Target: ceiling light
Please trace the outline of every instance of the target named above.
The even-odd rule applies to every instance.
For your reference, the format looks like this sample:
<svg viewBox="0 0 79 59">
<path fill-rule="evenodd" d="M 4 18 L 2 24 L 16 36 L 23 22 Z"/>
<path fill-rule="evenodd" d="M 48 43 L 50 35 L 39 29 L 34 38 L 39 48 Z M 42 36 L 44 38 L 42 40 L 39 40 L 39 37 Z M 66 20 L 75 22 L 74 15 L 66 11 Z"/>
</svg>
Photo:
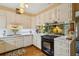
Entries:
<svg viewBox="0 0 79 59">
<path fill-rule="evenodd" d="M 25 7 L 28 8 L 28 6 L 29 5 L 25 4 Z"/>
<path fill-rule="evenodd" d="M 16 8 L 16 13 L 19 14 L 23 14 L 24 13 L 24 9 L 22 8 Z"/>
</svg>

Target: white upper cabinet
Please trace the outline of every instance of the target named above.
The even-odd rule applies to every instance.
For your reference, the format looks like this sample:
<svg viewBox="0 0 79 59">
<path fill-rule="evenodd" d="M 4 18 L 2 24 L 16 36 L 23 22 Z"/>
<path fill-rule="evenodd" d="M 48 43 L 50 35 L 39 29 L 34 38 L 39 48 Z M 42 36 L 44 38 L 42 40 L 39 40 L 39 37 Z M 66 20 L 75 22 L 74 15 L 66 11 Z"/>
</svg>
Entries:
<svg viewBox="0 0 79 59">
<path fill-rule="evenodd" d="M 35 24 L 38 25 L 40 25 L 40 16 L 36 16 L 35 20 Z"/>
<path fill-rule="evenodd" d="M 51 10 L 50 14 L 51 12 L 50 17 L 51 15 L 50 19 L 51 21 L 50 22 L 52 23 L 58 19 L 56 19 L 57 17 L 56 12 L 56 8 L 55 8 L 52 10 Z"/>
<path fill-rule="evenodd" d="M 71 4 L 63 4 L 59 6 L 58 5 L 57 11 L 57 15 L 60 22 L 68 21 L 72 19 L 72 11 Z"/>
<path fill-rule="evenodd" d="M 6 12 L 7 18 L 7 23 L 8 25 L 15 22 L 16 18 L 15 19 L 16 16 L 14 12 Z"/>
<path fill-rule="evenodd" d="M 6 28 L 7 21 L 7 17 L 6 14 L 0 14 L 0 28 Z"/>
<path fill-rule="evenodd" d="M 72 4 L 66 3 L 68 4 L 63 3 L 65 4 L 60 4 L 60 5 L 53 8 L 47 11 L 40 14 L 35 17 L 36 19 L 35 23 L 36 21 L 36 25 L 40 25 L 46 23 L 53 23 L 55 21 L 61 22 L 68 21 L 72 20 Z"/>
<path fill-rule="evenodd" d="M 64 4 L 60 4 L 60 5 L 53 8 L 49 10 L 38 15 L 33 17 L 32 16 L 24 15 L 20 15 L 15 13 L 17 12 L 10 12 L 12 11 L 8 12 L 10 11 L 0 10 L 1 13 L 5 13 L 5 16 L 1 16 L 0 14 L 0 27 L 2 28 L 6 27 L 6 24 L 8 25 L 12 23 L 19 23 L 25 28 L 32 28 L 33 24 L 34 26 L 38 25 L 41 25 L 45 23 L 54 23 L 52 22 L 57 21 L 62 22 L 72 20 L 72 4 L 66 3 L 62 3 Z M 6 22 L 7 19 L 7 23 Z M 7 15 L 7 18 L 6 17 Z M 32 18 L 33 18 L 33 19 L 32 20 Z M 3 19 L 3 20 L 2 21 L 2 19 Z"/>
</svg>

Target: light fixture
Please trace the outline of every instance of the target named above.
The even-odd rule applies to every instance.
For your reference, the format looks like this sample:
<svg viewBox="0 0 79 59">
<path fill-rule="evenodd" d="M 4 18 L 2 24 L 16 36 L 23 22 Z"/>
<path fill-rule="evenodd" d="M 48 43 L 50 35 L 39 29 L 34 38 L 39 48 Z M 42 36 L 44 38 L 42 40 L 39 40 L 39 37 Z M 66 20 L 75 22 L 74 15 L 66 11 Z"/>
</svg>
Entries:
<svg viewBox="0 0 79 59">
<path fill-rule="evenodd" d="M 19 14 L 23 14 L 24 13 L 24 9 L 22 8 L 16 8 L 16 13 Z"/>
<path fill-rule="evenodd" d="M 19 14 L 23 14 L 24 13 L 24 9 L 27 8 L 28 8 L 28 4 L 22 3 L 21 3 L 19 8 L 16 8 L 16 13 Z"/>
<path fill-rule="evenodd" d="M 23 14 L 24 13 L 24 9 L 27 8 L 28 8 L 28 4 L 24 3 L 24 0 L 20 0 L 20 2 L 21 2 L 19 7 L 17 8 L 16 9 L 16 13 L 19 14 Z"/>
<path fill-rule="evenodd" d="M 28 8 L 29 7 L 28 4 L 25 4 L 25 7 Z"/>
</svg>

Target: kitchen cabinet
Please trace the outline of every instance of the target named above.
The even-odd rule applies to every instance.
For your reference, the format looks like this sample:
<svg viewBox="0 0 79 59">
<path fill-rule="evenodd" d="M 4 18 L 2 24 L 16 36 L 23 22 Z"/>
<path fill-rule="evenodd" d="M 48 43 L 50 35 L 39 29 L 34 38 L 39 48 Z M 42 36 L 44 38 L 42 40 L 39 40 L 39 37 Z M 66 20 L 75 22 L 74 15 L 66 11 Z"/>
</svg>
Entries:
<svg viewBox="0 0 79 59">
<path fill-rule="evenodd" d="M 0 14 L 0 27 L 1 29 L 6 28 L 6 23 L 7 25 L 6 21 L 7 23 L 7 17 L 5 13 L 1 13 L 3 14 Z"/>
<path fill-rule="evenodd" d="M 21 48 L 22 47 L 26 47 L 30 45 L 32 45 L 32 35 L 26 35 L 24 36 L 18 36 L 10 37 L 0 38 L 0 40 L 4 41 L 6 43 L 15 47 L 14 49 Z M 10 49 L 6 47 L 9 47 L 5 45 L 4 45 L 6 49 Z M 3 44 L 1 41 L 0 44 Z"/>
<path fill-rule="evenodd" d="M 31 27 L 32 29 L 36 28 L 36 15 L 35 17 L 31 17 Z"/>
<path fill-rule="evenodd" d="M 28 36 L 24 36 L 24 47 L 31 45 L 32 45 L 32 35 L 26 35 Z"/>
<path fill-rule="evenodd" d="M 18 36 L 16 38 L 16 42 L 15 43 L 17 48 L 20 48 L 24 46 L 24 39 L 22 35 L 22 37 Z"/>
<path fill-rule="evenodd" d="M 2 40 L 7 43 L 11 45 L 16 46 L 16 38 L 14 37 L 10 37 L 6 38 L 3 38 Z"/>
<path fill-rule="evenodd" d="M 33 37 L 33 45 L 37 46 L 37 34 L 34 34 Z"/>
<path fill-rule="evenodd" d="M 14 46 L 16 46 L 16 48 L 26 47 L 30 45 L 32 45 L 32 35 L 25 35 L 27 36 L 22 36 L 10 37 L 12 38 L 8 37 L 10 38 L 5 38 L 4 40 L 5 42 Z"/>
<path fill-rule="evenodd" d="M 37 36 L 37 47 L 41 49 L 41 35 L 39 33 Z"/>
<path fill-rule="evenodd" d="M 51 21 L 50 22 L 52 23 L 57 20 L 57 14 L 56 16 L 57 12 L 55 7 L 51 12 L 51 18 L 50 16 Z"/>
<path fill-rule="evenodd" d="M 24 45 L 23 41 L 24 43 L 23 38 L 24 37 L 20 37 L 16 36 L 18 37 L 9 37 L 4 39 L 3 41 L 4 41 L 9 44 L 15 46 L 16 48 L 20 48 L 23 47 L 23 43 Z"/>
<path fill-rule="evenodd" d="M 15 23 L 16 17 L 15 13 L 11 12 L 6 12 L 7 18 L 7 28 L 8 28 L 10 24 Z"/>
<path fill-rule="evenodd" d="M 0 50 L 2 50 L 1 53 L 3 51 L 7 52 L 7 51 L 12 50 L 18 48 L 18 47 L 16 47 L 16 38 L 14 37 L 1 38 L 0 40 L 1 40 L 2 44 L 0 44 L 0 46 L 5 46 L 0 48 Z M 10 46 L 13 46 L 12 48 Z M 3 49 L 3 50 L 2 50 Z"/>
<path fill-rule="evenodd" d="M 57 56 L 75 56 L 76 55 L 75 50 L 76 49 L 75 46 L 75 40 L 74 39 L 70 40 L 66 40 L 68 39 L 64 36 L 60 36 L 62 37 L 58 37 L 54 39 L 54 55 Z"/>
<path fill-rule="evenodd" d="M 40 25 L 40 20 L 41 22 L 40 16 L 36 16 L 35 21 L 35 25 Z"/>
<path fill-rule="evenodd" d="M 33 37 L 33 44 L 40 49 L 41 49 L 41 36 L 44 34 L 39 33 L 38 34 L 34 34 Z"/>
<path fill-rule="evenodd" d="M 36 25 L 41 25 L 45 23 L 53 23 L 54 21 L 63 22 L 67 21 L 68 23 L 71 19 L 72 21 L 72 4 L 61 4 L 47 11 L 40 14 L 35 17 L 36 21 L 35 20 L 36 24 L 35 22 Z M 63 8 L 63 6 L 64 6 L 64 7 Z"/>
<path fill-rule="evenodd" d="M 72 5 L 70 4 L 63 4 L 57 7 L 57 17 L 59 22 L 69 21 L 72 20 Z M 64 6 L 64 7 L 63 8 L 63 6 Z"/>
</svg>

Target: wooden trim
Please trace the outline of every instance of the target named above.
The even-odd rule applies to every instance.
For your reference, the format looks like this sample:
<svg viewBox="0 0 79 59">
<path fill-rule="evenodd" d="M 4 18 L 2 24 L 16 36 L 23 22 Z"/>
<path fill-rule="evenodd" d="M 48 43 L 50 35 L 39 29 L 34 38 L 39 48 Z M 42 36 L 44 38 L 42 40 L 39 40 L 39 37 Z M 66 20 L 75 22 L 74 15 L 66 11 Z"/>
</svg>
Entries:
<svg viewBox="0 0 79 59">
<path fill-rule="evenodd" d="M 74 20 L 77 24 L 77 18 L 75 16 L 75 12 L 78 11 L 79 11 L 79 3 L 72 3 L 72 20 Z"/>
<path fill-rule="evenodd" d="M 70 56 L 76 56 L 76 40 L 74 39 L 70 45 Z"/>
</svg>

